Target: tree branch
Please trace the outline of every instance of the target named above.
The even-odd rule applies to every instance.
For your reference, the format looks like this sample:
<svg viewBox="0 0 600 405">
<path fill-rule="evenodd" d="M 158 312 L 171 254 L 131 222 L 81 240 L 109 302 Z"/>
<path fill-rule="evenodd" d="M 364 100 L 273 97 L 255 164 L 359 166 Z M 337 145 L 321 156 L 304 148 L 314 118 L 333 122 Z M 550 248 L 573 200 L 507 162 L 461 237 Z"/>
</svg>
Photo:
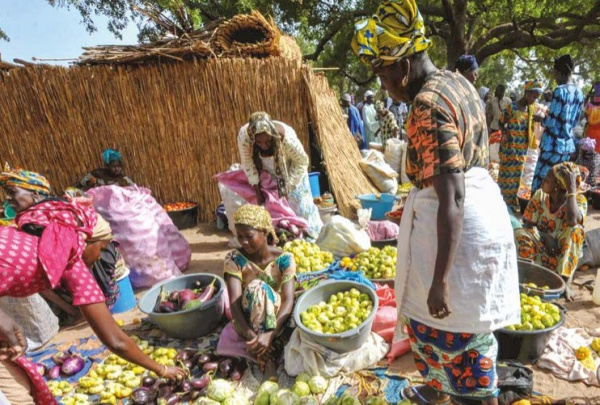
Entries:
<svg viewBox="0 0 600 405">
<path fill-rule="evenodd" d="M 328 42 L 340 31 L 349 20 L 352 20 L 358 17 L 364 17 L 368 15 L 368 13 L 364 11 L 355 11 L 353 12 L 349 12 L 341 16 L 337 19 L 330 25 L 328 30 L 321 38 L 317 44 L 313 53 L 306 55 L 304 55 L 304 59 L 309 60 L 317 60 L 319 56 L 323 51 Z"/>
<path fill-rule="evenodd" d="M 375 80 L 377 76 L 375 75 L 370 75 L 367 79 L 363 80 L 360 80 L 356 78 L 350 74 L 344 69 L 340 69 L 339 72 L 341 74 L 348 79 L 358 86 L 361 87 L 365 86 L 369 84 Z"/>
</svg>

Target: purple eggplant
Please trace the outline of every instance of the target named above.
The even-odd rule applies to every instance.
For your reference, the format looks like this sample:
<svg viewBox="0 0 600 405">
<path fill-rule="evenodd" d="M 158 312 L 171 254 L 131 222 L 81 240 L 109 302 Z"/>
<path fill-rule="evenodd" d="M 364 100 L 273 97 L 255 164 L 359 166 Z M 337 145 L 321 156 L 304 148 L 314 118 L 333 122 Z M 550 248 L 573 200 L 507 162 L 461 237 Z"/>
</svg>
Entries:
<svg viewBox="0 0 600 405">
<path fill-rule="evenodd" d="M 194 290 L 199 290 L 203 289 L 203 286 L 200 280 L 195 280 L 192 286 L 193 291 Z"/>
<path fill-rule="evenodd" d="M 180 306 L 182 306 L 182 302 L 186 301 L 185 302 L 193 300 L 197 298 L 196 294 L 193 290 L 189 289 L 184 289 L 179 291 L 179 298 Z"/>
<path fill-rule="evenodd" d="M 229 375 L 232 369 L 232 361 L 231 359 L 227 359 L 220 362 L 219 366 L 219 370 L 223 377 L 225 378 L 229 377 Z"/>
<path fill-rule="evenodd" d="M 180 350 L 175 358 L 175 360 L 177 360 L 182 361 L 182 362 L 187 360 L 190 358 L 189 353 L 185 350 Z"/>
<path fill-rule="evenodd" d="M 244 372 L 246 368 L 246 363 L 244 362 L 239 362 L 234 365 L 233 369 L 230 374 L 230 379 L 233 381 L 239 381 L 242 379 Z"/>
<path fill-rule="evenodd" d="M 36 363 L 35 366 L 37 372 L 42 376 L 44 376 L 46 373 L 46 366 L 42 363 Z"/>
<path fill-rule="evenodd" d="M 61 369 L 62 368 L 58 365 L 54 365 L 48 372 L 48 378 L 51 379 L 55 379 L 59 378 Z"/>
<path fill-rule="evenodd" d="M 202 369 L 205 373 L 208 372 L 213 371 L 213 372 L 218 370 L 219 366 L 219 363 L 215 362 L 208 362 L 203 364 Z"/>
<path fill-rule="evenodd" d="M 178 302 L 179 298 L 179 291 L 173 291 L 169 294 L 168 299 L 168 301 L 175 303 Z"/>
<path fill-rule="evenodd" d="M 193 389 L 199 391 L 207 387 L 211 380 L 211 379 L 209 374 L 205 374 L 200 378 L 191 380 L 190 382 Z"/>
<path fill-rule="evenodd" d="M 174 393 L 166 397 L 162 397 L 158 399 L 157 404 L 160 405 L 174 405 L 179 403 L 180 401 L 180 396 Z"/>
<path fill-rule="evenodd" d="M 71 357 L 71 352 L 69 351 L 64 352 L 60 351 L 56 353 L 51 357 L 51 358 L 56 365 L 62 365 L 64 361 Z"/>
<path fill-rule="evenodd" d="M 61 372 L 67 376 L 71 376 L 78 373 L 83 369 L 85 365 L 85 361 L 80 357 L 75 355 L 64 361 L 61 367 Z"/>
<path fill-rule="evenodd" d="M 142 386 L 150 388 L 151 387 L 156 383 L 156 378 L 155 378 L 148 376 L 142 379 Z"/>
<path fill-rule="evenodd" d="M 183 367 L 184 368 L 190 370 L 192 369 L 194 365 L 193 364 L 190 360 L 186 360 L 181 363 Z"/>
<path fill-rule="evenodd" d="M 164 385 L 166 386 L 161 387 L 158 392 L 158 396 L 161 398 L 165 398 L 169 396 L 173 393 L 174 389 L 173 387 L 169 385 Z"/>
<path fill-rule="evenodd" d="M 154 400 L 154 396 L 148 387 L 140 387 L 133 391 L 131 396 L 131 400 L 134 405 L 142 405 L 151 404 Z"/>
<path fill-rule="evenodd" d="M 158 312 L 161 313 L 170 313 L 175 312 L 178 310 L 175 304 L 169 301 L 161 301 L 158 307 Z"/>
<path fill-rule="evenodd" d="M 179 384 L 178 389 L 179 390 L 177 391 L 186 393 L 192 390 L 192 386 L 189 380 L 184 380 Z"/>
<path fill-rule="evenodd" d="M 203 354 L 198 357 L 197 362 L 198 366 L 200 367 L 207 363 L 211 361 L 211 357 L 207 354 Z"/>
<path fill-rule="evenodd" d="M 209 301 L 213 296 L 216 290 L 214 284 L 216 280 L 216 278 L 214 278 L 211 284 L 207 286 L 197 298 L 203 303 Z"/>
</svg>

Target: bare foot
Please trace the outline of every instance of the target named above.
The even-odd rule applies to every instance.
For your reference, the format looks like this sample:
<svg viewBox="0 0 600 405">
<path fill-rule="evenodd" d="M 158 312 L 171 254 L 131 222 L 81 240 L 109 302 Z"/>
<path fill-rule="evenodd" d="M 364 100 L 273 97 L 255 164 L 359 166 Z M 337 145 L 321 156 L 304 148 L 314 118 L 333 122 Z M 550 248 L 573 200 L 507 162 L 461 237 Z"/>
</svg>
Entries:
<svg viewBox="0 0 600 405">
<path fill-rule="evenodd" d="M 564 293 L 564 297 L 567 302 L 571 302 L 575 300 L 571 289 L 569 285 L 567 285 Z"/>
<path fill-rule="evenodd" d="M 426 385 L 419 385 L 417 386 L 412 386 L 407 388 L 402 391 L 402 397 L 409 400 L 414 403 L 421 404 L 436 404 L 443 405 L 450 404 L 450 397 L 446 394 L 440 392 Z"/>
<path fill-rule="evenodd" d="M 266 362 L 265 368 L 264 375 L 266 379 L 273 381 L 278 381 L 277 374 L 277 365 L 274 361 L 270 360 Z"/>
</svg>

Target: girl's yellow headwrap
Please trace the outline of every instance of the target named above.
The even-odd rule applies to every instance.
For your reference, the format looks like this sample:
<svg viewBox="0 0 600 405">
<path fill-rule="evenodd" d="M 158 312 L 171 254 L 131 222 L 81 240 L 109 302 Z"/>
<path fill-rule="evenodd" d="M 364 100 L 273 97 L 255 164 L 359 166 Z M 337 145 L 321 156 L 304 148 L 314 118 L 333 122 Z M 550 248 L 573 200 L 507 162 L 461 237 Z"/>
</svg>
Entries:
<svg viewBox="0 0 600 405">
<path fill-rule="evenodd" d="M 234 215 L 234 225 L 246 225 L 258 230 L 263 231 L 273 236 L 274 243 L 279 242 L 275 232 L 269 212 L 263 206 L 248 204 L 238 208 Z"/>
</svg>

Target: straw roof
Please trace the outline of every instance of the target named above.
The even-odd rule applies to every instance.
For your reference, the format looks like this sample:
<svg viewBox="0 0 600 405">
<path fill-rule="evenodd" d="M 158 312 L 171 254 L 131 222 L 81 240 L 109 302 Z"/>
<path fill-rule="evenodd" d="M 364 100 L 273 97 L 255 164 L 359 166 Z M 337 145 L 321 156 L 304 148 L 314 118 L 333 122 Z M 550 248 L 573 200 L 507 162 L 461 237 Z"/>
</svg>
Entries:
<svg viewBox="0 0 600 405">
<path fill-rule="evenodd" d="M 180 29 L 170 28 L 178 35 L 171 35 L 154 42 L 136 45 L 104 45 L 84 48 L 85 52 L 78 58 L 77 65 L 131 65 L 156 62 L 183 61 L 195 59 L 232 57 L 264 57 L 279 56 L 281 52 L 280 46 L 288 50 L 285 57 L 301 59 L 301 53 L 289 48 L 291 43 L 287 38 L 284 44 L 280 44 L 281 33 L 273 21 L 268 20 L 257 11 L 253 11 L 247 15 L 238 15 L 228 20 L 221 19 L 210 23 L 199 29 L 185 32 Z M 171 22 L 165 22 L 162 15 L 147 14 L 161 25 L 170 26 Z"/>
</svg>

